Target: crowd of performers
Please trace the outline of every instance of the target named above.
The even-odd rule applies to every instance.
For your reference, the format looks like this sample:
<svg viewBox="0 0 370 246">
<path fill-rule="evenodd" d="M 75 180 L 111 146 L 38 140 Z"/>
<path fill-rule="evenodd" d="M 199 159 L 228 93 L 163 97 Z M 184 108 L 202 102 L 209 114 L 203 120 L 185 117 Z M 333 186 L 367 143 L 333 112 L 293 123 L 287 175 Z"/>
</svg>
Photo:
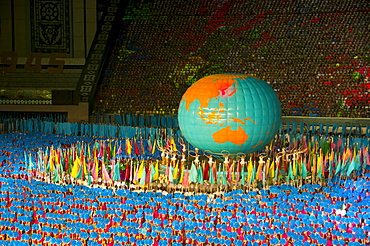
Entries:
<svg viewBox="0 0 370 246">
<path fill-rule="evenodd" d="M 172 139 L 152 142 L 146 140 L 126 139 L 96 139 L 88 137 L 30 133 L 11 133 L 0 135 L 0 245 L 100 245 L 370 245 L 370 200 L 369 191 L 370 177 L 368 170 L 370 166 L 368 150 L 369 143 L 367 138 L 313 136 L 285 134 L 279 137 L 261 153 L 247 155 L 231 156 L 226 153 L 219 155 L 187 149 L 187 144 L 177 143 Z"/>
<path fill-rule="evenodd" d="M 189 145 L 182 142 L 175 142 L 174 138 L 165 140 L 107 139 L 93 139 L 56 146 L 53 145 L 24 152 L 26 167 L 33 176 L 42 181 L 71 184 L 100 185 L 113 186 L 119 183 L 127 186 L 136 185 L 144 187 L 161 184 L 166 186 L 182 188 L 197 187 L 224 187 L 235 186 L 251 188 L 268 188 L 269 185 L 285 183 L 292 184 L 297 187 L 307 183 L 316 183 L 323 184 L 327 178 L 356 176 L 370 167 L 369 138 L 348 138 L 319 136 L 295 135 L 285 134 L 283 138 L 277 138 L 263 151 L 246 155 L 231 156 L 226 153 L 216 155 L 194 149 L 189 149 Z"/>
</svg>

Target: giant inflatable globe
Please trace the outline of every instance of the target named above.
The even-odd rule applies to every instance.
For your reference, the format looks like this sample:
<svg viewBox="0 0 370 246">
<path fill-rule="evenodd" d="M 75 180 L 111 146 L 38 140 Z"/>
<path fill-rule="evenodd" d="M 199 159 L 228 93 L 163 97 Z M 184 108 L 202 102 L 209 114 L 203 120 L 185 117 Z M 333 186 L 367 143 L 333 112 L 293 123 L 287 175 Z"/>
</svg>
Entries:
<svg viewBox="0 0 370 246">
<path fill-rule="evenodd" d="M 249 75 L 237 74 L 219 74 L 205 77 L 197 81 L 187 90 L 183 96 L 179 106 L 178 119 L 181 132 L 184 137 L 191 145 L 204 151 L 209 151 L 216 154 L 227 151 L 232 155 L 243 153 L 247 154 L 260 150 L 272 140 L 280 127 L 281 119 L 281 108 L 279 99 L 275 92 L 267 83 L 262 80 Z"/>
</svg>

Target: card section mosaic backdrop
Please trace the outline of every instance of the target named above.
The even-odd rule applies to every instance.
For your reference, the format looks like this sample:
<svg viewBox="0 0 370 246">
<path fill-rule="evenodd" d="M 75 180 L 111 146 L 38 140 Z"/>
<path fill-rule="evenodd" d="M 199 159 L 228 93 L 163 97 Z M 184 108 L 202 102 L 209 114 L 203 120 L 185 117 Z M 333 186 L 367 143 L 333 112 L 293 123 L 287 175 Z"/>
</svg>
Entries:
<svg viewBox="0 0 370 246">
<path fill-rule="evenodd" d="M 298 116 L 357 117 L 369 117 L 370 94 L 369 71 L 369 42 L 370 4 L 367 0 L 345 1 L 310 0 L 306 1 L 249 1 L 245 0 L 235 1 L 184 0 L 164 1 L 157 0 L 144 2 L 132 1 L 127 10 L 107 68 L 96 98 L 94 112 L 115 113 L 130 112 L 176 114 L 181 96 L 191 84 L 201 78 L 211 74 L 226 73 L 239 73 L 250 74 L 268 82 L 278 94 L 282 104 L 283 115 Z"/>
</svg>

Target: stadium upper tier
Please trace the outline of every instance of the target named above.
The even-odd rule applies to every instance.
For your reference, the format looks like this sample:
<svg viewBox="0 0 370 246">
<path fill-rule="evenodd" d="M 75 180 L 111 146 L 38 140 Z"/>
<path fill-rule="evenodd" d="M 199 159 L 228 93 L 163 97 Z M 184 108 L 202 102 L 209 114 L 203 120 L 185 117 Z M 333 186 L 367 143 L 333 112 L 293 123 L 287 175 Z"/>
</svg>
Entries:
<svg viewBox="0 0 370 246">
<path fill-rule="evenodd" d="M 312 116 L 368 118 L 370 97 L 369 68 L 370 4 L 368 0 L 346 1 L 248 1 L 173 0 L 169 1 L 153 0 L 155 1 L 132 1 L 126 9 L 119 36 L 117 38 L 106 70 L 97 93 L 94 111 L 109 113 L 149 113 L 176 114 L 181 96 L 191 84 L 204 76 L 221 73 L 237 73 L 250 74 L 268 82 L 278 94 L 282 104 L 283 116 Z"/>
</svg>

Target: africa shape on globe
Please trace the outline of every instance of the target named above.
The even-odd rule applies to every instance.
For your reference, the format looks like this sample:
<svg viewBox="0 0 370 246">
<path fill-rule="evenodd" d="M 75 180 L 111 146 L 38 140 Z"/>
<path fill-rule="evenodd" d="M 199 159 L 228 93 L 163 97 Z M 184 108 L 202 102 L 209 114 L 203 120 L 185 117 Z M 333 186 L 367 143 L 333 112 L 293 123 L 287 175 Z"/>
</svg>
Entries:
<svg viewBox="0 0 370 246">
<path fill-rule="evenodd" d="M 195 147 L 205 151 L 209 151 L 216 154 L 226 151 L 233 155 L 240 153 L 248 154 L 259 150 L 271 142 L 280 127 L 281 119 L 281 108 L 279 98 L 272 88 L 264 81 L 249 75 L 237 74 L 218 74 L 204 77 L 190 86 L 183 96 L 180 102 L 178 115 L 178 119 L 181 132 L 187 141 Z"/>
</svg>

